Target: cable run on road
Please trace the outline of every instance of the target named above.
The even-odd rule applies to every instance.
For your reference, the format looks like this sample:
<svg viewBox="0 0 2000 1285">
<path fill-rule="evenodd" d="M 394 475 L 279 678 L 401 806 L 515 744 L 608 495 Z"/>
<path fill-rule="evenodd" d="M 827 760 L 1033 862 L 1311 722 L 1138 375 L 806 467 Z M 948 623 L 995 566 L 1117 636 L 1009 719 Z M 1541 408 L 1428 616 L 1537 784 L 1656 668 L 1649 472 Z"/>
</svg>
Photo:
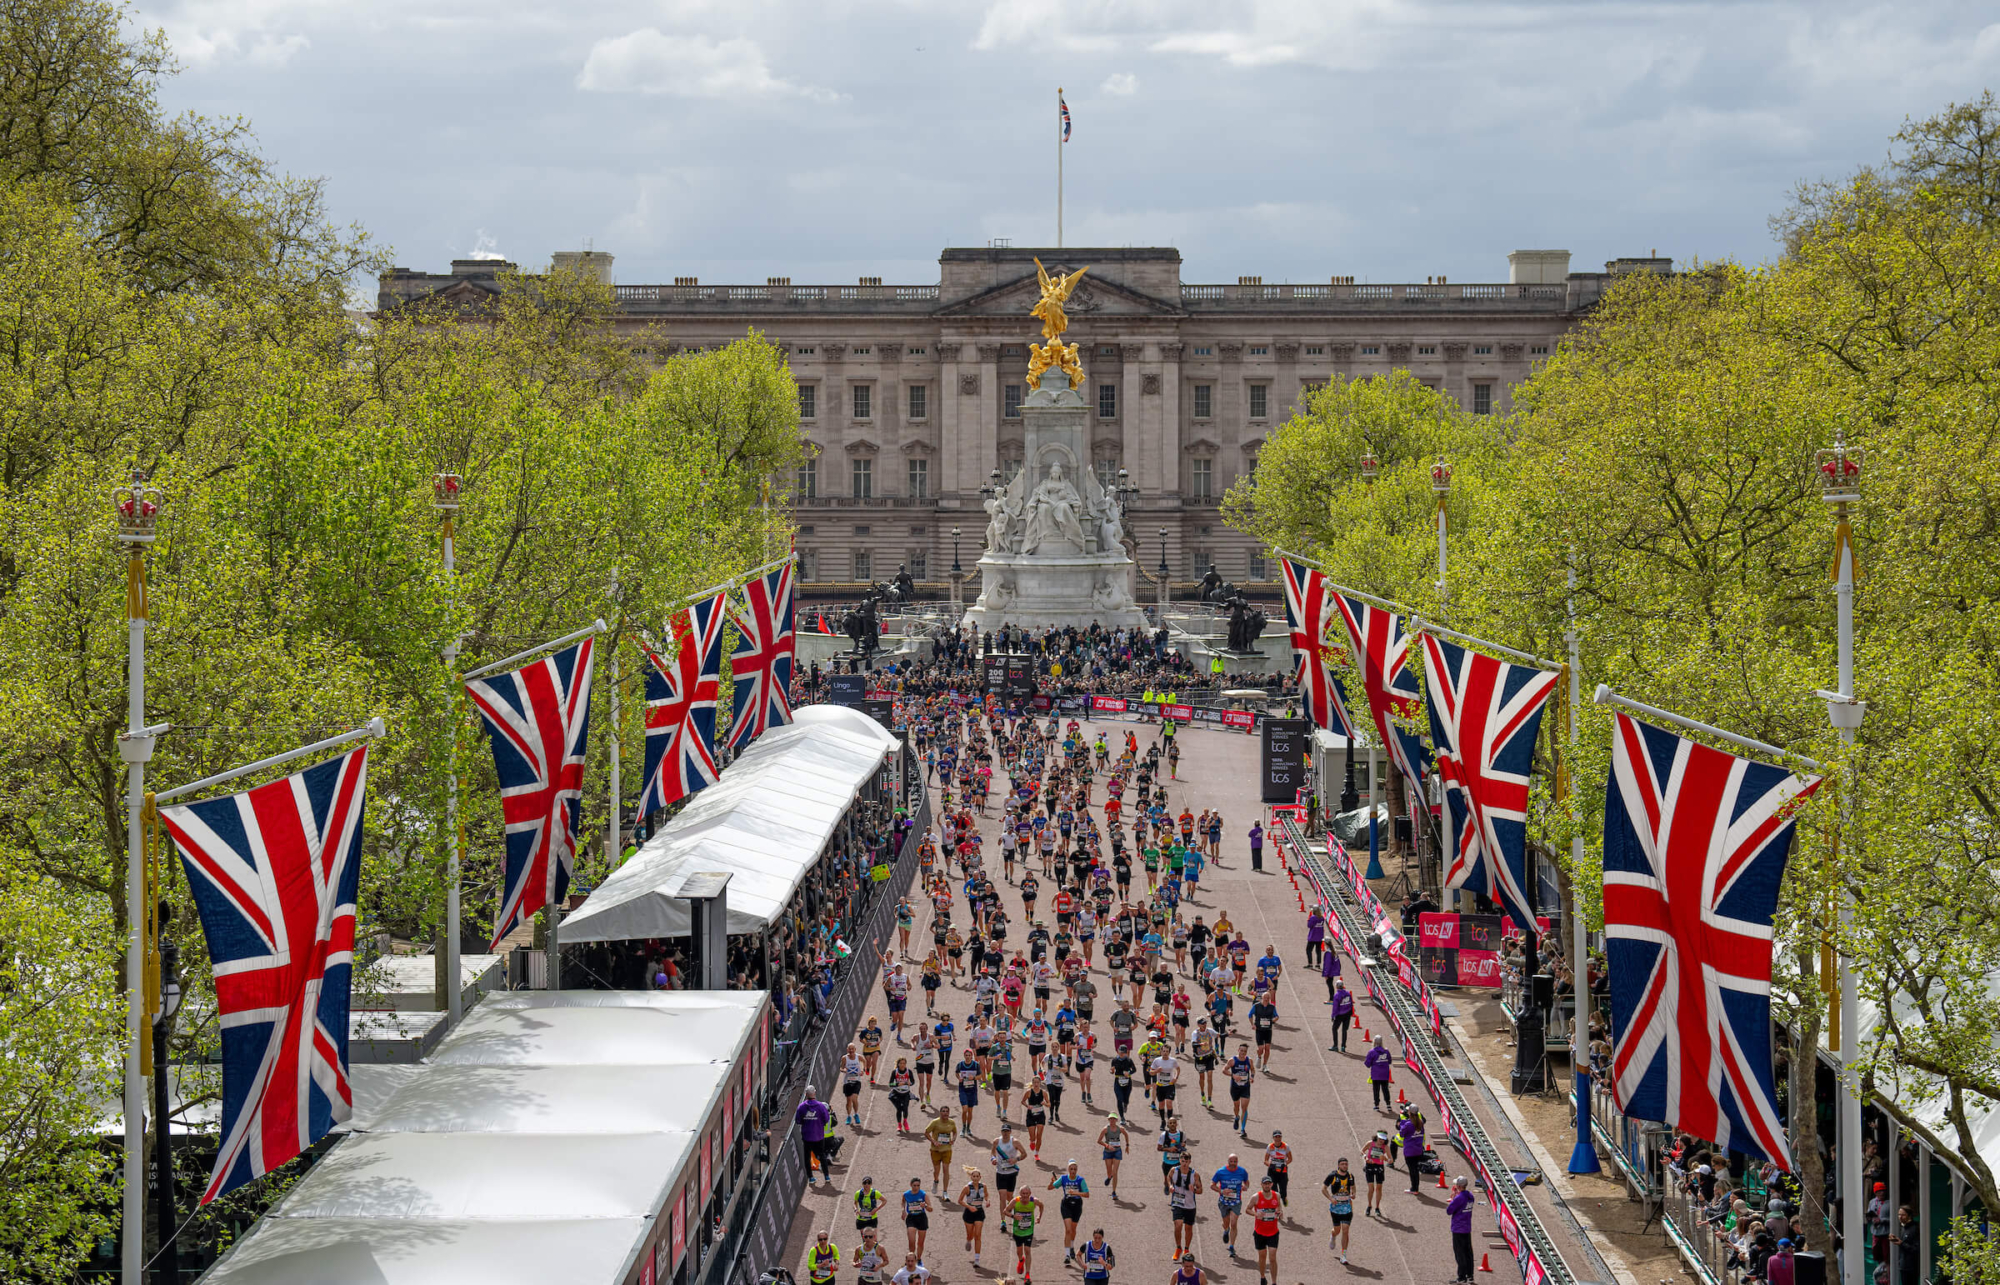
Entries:
<svg viewBox="0 0 2000 1285">
<path fill-rule="evenodd" d="M 1576 1285 L 1576 1278 L 1553 1241 L 1453 1079 L 1430 1034 L 1428 1022 L 1393 969 L 1385 967 L 1381 959 L 1357 955 L 1357 963 L 1376 984 L 1369 989 L 1380 1004 L 1389 1009 L 1404 1045 L 1406 1060 L 1415 1063 L 1462 1136 L 1462 1143 L 1489 1176 L 1488 1201 L 1497 1200 L 1511 1216 L 1525 1246 L 1539 1262 L 1547 1285 Z M 1284 842 L 1296 864 L 1307 871 L 1324 902 L 1340 920 L 1349 940 L 1360 947 L 1373 931 L 1349 891 L 1311 846 L 1293 819 L 1285 818 L 1280 823 Z"/>
</svg>

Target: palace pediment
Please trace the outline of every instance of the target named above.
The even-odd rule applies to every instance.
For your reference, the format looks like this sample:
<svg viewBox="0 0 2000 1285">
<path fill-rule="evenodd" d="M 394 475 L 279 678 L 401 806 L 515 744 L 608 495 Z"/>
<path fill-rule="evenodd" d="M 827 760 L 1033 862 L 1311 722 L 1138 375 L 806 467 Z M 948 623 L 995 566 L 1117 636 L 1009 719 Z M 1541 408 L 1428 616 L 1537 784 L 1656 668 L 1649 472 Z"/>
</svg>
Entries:
<svg viewBox="0 0 2000 1285">
<path fill-rule="evenodd" d="M 1106 279 L 1094 279 L 1086 273 L 1065 305 L 1065 312 L 1074 320 L 1099 317 L 1177 318 L 1186 315 L 1178 303 L 1170 303 Z M 1041 297 L 1038 276 L 1031 271 L 1013 281 L 998 285 L 936 310 L 938 317 L 1019 317 L 1025 319 Z M 1071 264 L 1046 263 L 1050 276 L 1085 266 L 1082 262 Z"/>
</svg>

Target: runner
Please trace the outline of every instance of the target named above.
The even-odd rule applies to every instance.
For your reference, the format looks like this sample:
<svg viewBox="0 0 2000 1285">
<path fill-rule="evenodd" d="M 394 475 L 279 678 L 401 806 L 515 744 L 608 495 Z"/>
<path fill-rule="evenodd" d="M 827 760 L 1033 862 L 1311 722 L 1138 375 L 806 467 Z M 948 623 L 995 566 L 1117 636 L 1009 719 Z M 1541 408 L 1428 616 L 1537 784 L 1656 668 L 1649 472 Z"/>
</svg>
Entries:
<svg viewBox="0 0 2000 1285">
<path fill-rule="evenodd" d="M 1284 1142 L 1282 1130 L 1274 1129 L 1264 1155 L 1267 1175 L 1274 1185 L 1282 1203 L 1288 1207 L 1289 1169 L 1293 1156 L 1291 1148 Z"/>
<path fill-rule="evenodd" d="M 1187 1156 L 1182 1152 L 1178 1166 L 1167 1172 L 1167 1187 L 1170 1201 L 1174 1238 L 1173 1257 L 1178 1258 L 1191 1251 L 1193 1242 L 1197 1199 L 1203 1188 L 1201 1177 L 1189 1166 Z"/>
<path fill-rule="evenodd" d="M 828 1231 L 821 1230 L 816 1233 L 815 1244 L 808 1250 L 807 1259 L 808 1279 L 811 1285 L 833 1285 L 840 1260 L 840 1249 L 831 1240 Z"/>
<path fill-rule="evenodd" d="M 1380 1216 L 1383 1190 L 1390 1150 L 1389 1136 L 1386 1131 L 1379 1131 L 1364 1145 L 1363 1158 L 1363 1175 L 1366 1186 L 1366 1200 L 1365 1213 L 1369 1216 Z"/>
<path fill-rule="evenodd" d="M 1257 1063 L 1260 1070 L 1267 1069 L 1270 1055 L 1273 1049 L 1274 1033 L 1278 1018 L 1278 1011 L 1269 998 L 1271 992 L 1267 991 L 1264 998 L 1250 1008 L 1250 1019 L 1257 1050 Z"/>
<path fill-rule="evenodd" d="M 938 1106 L 934 1118 L 928 1123 L 923 1131 L 929 1146 L 933 1183 L 940 1192 L 947 1191 L 948 1171 L 952 1158 L 954 1144 L 959 1132 L 958 1125 L 953 1121 L 949 1106 Z"/>
<path fill-rule="evenodd" d="M 1059 1213 L 1064 1225 L 1064 1260 L 1066 1265 L 1074 1259 L 1074 1242 L 1078 1223 L 1089 1192 L 1087 1182 L 1080 1174 L 1077 1161 L 1070 1160 L 1064 1171 L 1058 1173 L 1049 1180 L 1048 1189 L 1060 1190 Z"/>
<path fill-rule="evenodd" d="M 1277 1258 L 1282 1202 L 1275 1192 L 1273 1180 L 1267 1176 L 1260 1184 L 1261 1191 L 1249 1201 L 1249 1210 L 1253 1219 L 1253 1241 L 1257 1251 L 1261 1285 L 1266 1285 L 1275 1280 L 1277 1273 Z"/>
<path fill-rule="evenodd" d="M 1034 1159 L 1039 1160 L 1040 1148 L 1048 1117 L 1047 1111 L 1048 1101 L 1046 1089 L 1039 1079 L 1030 1083 L 1023 1096 L 1024 1121 L 1028 1135 L 1030 1151 Z"/>
<path fill-rule="evenodd" d="M 1256 1069 L 1249 1055 L 1248 1044 L 1239 1043 L 1238 1054 L 1232 1058 L 1228 1066 L 1233 1128 L 1243 1137 L 1247 1138 L 1247 1123 L 1251 1086 L 1256 1074 Z"/>
<path fill-rule="evenodd" d="M 1328 1208 L 1331 1221 L 1328 1245 L 1330 1251 L 1338 1249 L 1338 1261 L 1346 1265 L 1352 1218 L 1352 1200 L 1356 1185 L 1347 1157 L 1342 1157 L 1324 1179 L 1322 1190 L 1329 1203 Z"/>
<path fill-rule="evenodd" d="M 1106 1176 L 1105 1180 L 1111 1199 L 1117 1201 L 1117 1178 L 1129 1141 L 1129 1135 L 1123 1126 L 1119 1115 L 1114 1113 L 1110 1116 L 1098 1135 Z"/>
<path fill-rule="evenodd" d="M 1252 1179 L 1249 1171 L 1241 1166 L 1237 1153 L 1229 1153 L 1226 1165 L 1216 1171 L 1211 1180 L 1217 1196 L 1218 1209 L 1223 1229 L 1223 1241 L 1233 1259 L 1237 1255 L 1238 1222 L 1242 1207 L 1243 1194 Z"/>
<path fill-rule="evenodd" d="M 849 1044 L 842 1063 L 843 1075 L 843 1091 L 846 1109 L 844 1119 L 846 1124 L 858 1126 L 860 1122 L 859 1114 L 860 1104 L 861 1078 L 864 1070 L 864 1060 L 858 1055 L 856 1044 Z"/>
<path fill-rule="evenodd" d="M 921 1177 L 912 1177 L 908 1188 L 902 1195 L 903 1212 L 909 1251 L 921 1262 L 928 1233 L 931 1204 L 929 1193 L 924 1190 Z"/>
<path fill-rule="evenodd" d="M 981 1076 L 981 1068 L 969 1047 L 964 1056 L 953 1068 L 957 1079 L 962 1132 L 972 1137 L 972 1117 L 979 1100 L 979 1084 Z"/>
<path fill-rule="evenodd" d="M 877 1229 L 870 1227 L 863 1232 L 861 1244 L 856 1250 L 853 1261 L 857 1271 L 857 1281 L 862 1285 L 883 1285 L 883 1273 L 889 1261 L 888 1250 L 879 1242 Z"/>
<path fill-rule="evenodd" d="M 1044 1208 L 1042 1202 L 1029 1191 L 1021 1191 L 1007 1206 L 1007 1222 L 1017 1250 L 1017 1271 L 1021 1273 L 1023 1285 L 1028 1285 L 1032 1280 L 1032 1250 L 1036 1223 Z"/>
<path fill-rule="evenodd" d="M 857 1232 L 865 1232 L 879 1227 L 879 1213 L 886 1199 L 882 1193 L 874 1187 L 872 1177 L 864 1176 L 852 1200 L 855 1213 L 855 1225 Z"/>
<path fill-rule="evenodd" d="M 989 1193 L 976 1166 L 967 1165 L 962 1168 L 968 1177 L 958 1196 L 966 1235 L 966 1249 L 975 1268 L 979 1265 Z"/>
<path fill-rule="evenodd" d="M 994 1169 L 995 1185 L 1002 1194 L 1013 1193 L 1017 1187 L 1020 1162 L 1026 1157 L 1026 1150 L 1014 1139 L 1012 1125 L 1002 1125 L 999 1136 L 991 1150 L 990 1156 Z"/>
<path fill-rule="evenodd" d="M 889 1097 L 896 1116 L 897 1132 L 910 1132 L 909 1116 L 915 1081 L 915 1073 L 908 1067 L 908 1058 L 898 1057 L 896 1066 L 891 1072 L 889 1078 Z"/>
<path fill-rule="evenodd" d="M 1103 1228 L 1094 1228 L 1091 1237 L 1079 1253 L 1079 1260 L 1083 1269 L 1083 1280 L 1097 1285 L 1108 1285 L 1110 1271 L 1115 1265 L 1115 1255 L 1104 1238 Z"/>
<path fill-rule="evenodd" d="M 1169 1285 L 1206 1285 L 1205 1271 L 1197 1266 L 1192 1253 L 1183 1253 L 1180 1258 L 1179 1266 L 1170 1277 Z"/>
</svg>

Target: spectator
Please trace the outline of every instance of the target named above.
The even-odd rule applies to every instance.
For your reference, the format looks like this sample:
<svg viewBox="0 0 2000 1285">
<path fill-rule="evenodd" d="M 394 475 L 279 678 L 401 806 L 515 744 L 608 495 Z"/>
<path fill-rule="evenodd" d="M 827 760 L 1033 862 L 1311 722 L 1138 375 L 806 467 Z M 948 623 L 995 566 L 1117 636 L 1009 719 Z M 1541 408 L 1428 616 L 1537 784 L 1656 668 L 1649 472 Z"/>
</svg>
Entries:
<svg viewBox="0 0 2000 1285">
<path fill-rule="evenodd" d="M 831 1105 L 818 1098 L 816 1087 L 809 1084 L 805 1089 L 804 1097 L 794 1114 L 801 1132 L 801 1140 L 807 1154 L 808 1180 L 815 1164 L 827 1183 L 831 1184 L 830 1151 L 827 1131 L 833 1116 Z"/>
<path fill-rule="evenodd" d="M 1455 1285 L 1473 1285 L 1475 1268 L 1470 1214 L 1475 1200 L 1470 1193 L 1468 1179 L 1461 1175 L 1454 1180 L 1453 1193 L 1446 1206 L 1456 1267 Z"/>
</svg>

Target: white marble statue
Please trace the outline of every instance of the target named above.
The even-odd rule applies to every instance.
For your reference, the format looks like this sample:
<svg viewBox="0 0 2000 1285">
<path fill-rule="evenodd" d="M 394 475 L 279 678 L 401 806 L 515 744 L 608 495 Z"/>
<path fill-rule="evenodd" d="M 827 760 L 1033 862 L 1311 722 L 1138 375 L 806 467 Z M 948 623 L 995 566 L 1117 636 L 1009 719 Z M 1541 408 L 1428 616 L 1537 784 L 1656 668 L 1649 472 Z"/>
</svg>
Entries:
<svg viewBox="0 0 2000 1285">
<path fill-rule="evenodd" d="M 1057 539 L 1070 541 L 1080 554 L 1090 548 L 1079 519 L 1084 504 L 1075 487 L 1064 478 L 1061 463 L 1053 463 L 1047 480 L 1036 488 L 1027 505 L 1027 532 L 1021 551 L 1034 554 L 1046 540 Z"/>
<path fill-rule="evenodd" d="M 1111 553 L 1121 549 L 1124 532 L 1116 498 L 1092 472 L 1091 478 L 1095 495 L 1089 506 L 1089 512 L 1099 543 L 1098 553 Z"/>
<path fill-rule="evenodd" d="M 987 548 L 995 553 L 1013 553 L 1019 551 L 1013 538 L 1011 529 L 1020 515 L 1021 503 L 1012 499 L 1009 488 L 985 501 L 984 507 L 991 517 L 987 535 Z"/>
</svg>

